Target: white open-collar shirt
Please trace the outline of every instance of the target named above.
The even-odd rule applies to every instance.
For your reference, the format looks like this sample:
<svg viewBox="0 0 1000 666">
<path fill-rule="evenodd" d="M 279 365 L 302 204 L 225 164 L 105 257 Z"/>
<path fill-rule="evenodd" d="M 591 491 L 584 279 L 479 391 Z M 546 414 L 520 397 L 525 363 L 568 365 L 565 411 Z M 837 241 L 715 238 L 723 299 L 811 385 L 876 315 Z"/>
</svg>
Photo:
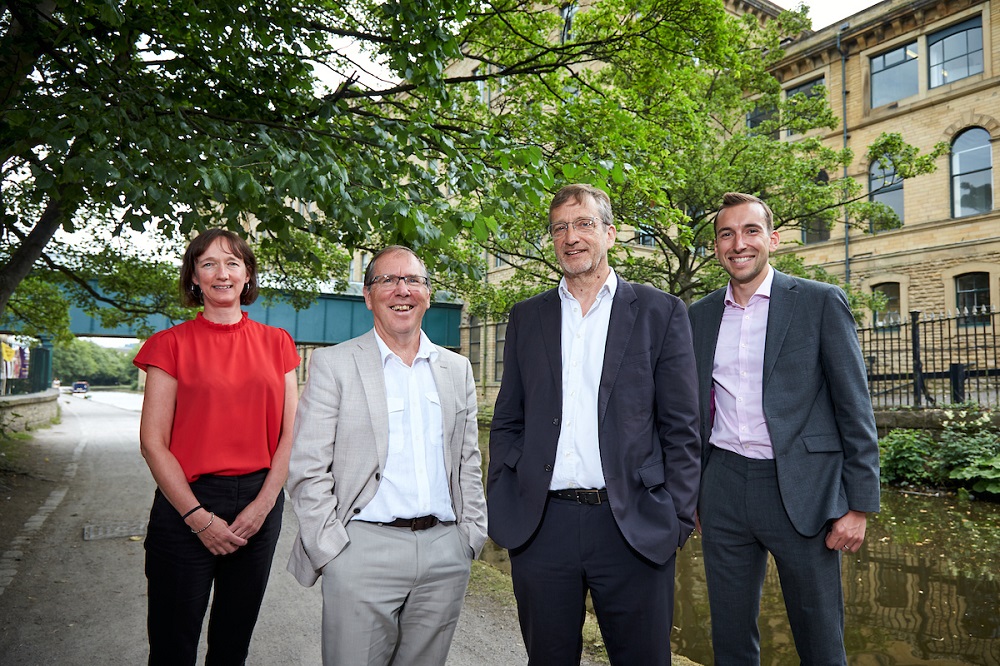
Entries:
<svg viewBox="0 0 1000 666">
<path fill-rule="evenodd" d="M 419 350 L 411 366 L 407 366 L 375 332 L 375 337 L 382 360 L 389 420 L 389 445 L 387 459 L 376 494 L 354 519 L 371 522 L 390 522 L 398 518 L 412 518 L 433 515 L 442 521 L 455 521 L 444 461 L 444 442 L 441 403 L 431 367 L 439 352 L 421 330 Z"/>
<path fill-rule="evenodd" d="M 607 278 L 598 293 L 595 301 L 584 317 L 580 304 L 567 288 L 565 278 L 561 279 L 558 290 L 561 306 L 562 419 L 550 489 L 556 490 L 571 488 L 601 489 L 606 487 L 601 460 L 598 433 L 598 395 L 603 368 L 612 304 L 618 285 L 616 273 L 611 269 Z"/>
</svg>

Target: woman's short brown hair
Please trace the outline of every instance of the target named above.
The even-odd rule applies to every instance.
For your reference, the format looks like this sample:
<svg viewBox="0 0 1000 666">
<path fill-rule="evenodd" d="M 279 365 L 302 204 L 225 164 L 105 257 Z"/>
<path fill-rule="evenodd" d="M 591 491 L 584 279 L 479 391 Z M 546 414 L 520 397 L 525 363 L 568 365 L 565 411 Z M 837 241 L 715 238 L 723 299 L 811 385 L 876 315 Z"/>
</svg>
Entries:
<svg viewBox="0 0 1000 666">
<path fill-rule="evenodd" d="M 203 296 L 200 289 L 193 282 L 196 262 L 216 239 L 222 239 L 228 246 L 229 251 L 243 261 L 246 267 L 249 280 L 246 290 L 241 293 L 240 302 L 243 306 L 251 304 L 257 299 L 259 292 L 256 259 L 250 247 L 244 239 L 235 233 L 225 229 L 214 228 L 200 233 L 189 243 L 184 255 L 179 282 L 182 304 L 189 307 L 203 306 Z"/>
</svg>

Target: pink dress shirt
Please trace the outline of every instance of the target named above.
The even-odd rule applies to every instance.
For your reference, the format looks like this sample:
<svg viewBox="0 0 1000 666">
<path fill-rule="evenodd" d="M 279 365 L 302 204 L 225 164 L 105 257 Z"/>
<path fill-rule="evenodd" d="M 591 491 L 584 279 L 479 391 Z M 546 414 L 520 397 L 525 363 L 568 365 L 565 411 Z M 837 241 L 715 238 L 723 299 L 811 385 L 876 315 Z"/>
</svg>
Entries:
<svg viewBox="0 0 1000 666">
<path fill-rule="evenodd" d="M 768 275 L 744 308 L 733 300 L 731 285 L 727 286 L 725 305 L 716 348 L 713 370 L 714 419 L 710 439 L 712 445 L 752 459 L 774 459 L 773 449 L 763 409 L 763 364 L 770 295 L 774 272 L 768 265 Z"/>
</svg>

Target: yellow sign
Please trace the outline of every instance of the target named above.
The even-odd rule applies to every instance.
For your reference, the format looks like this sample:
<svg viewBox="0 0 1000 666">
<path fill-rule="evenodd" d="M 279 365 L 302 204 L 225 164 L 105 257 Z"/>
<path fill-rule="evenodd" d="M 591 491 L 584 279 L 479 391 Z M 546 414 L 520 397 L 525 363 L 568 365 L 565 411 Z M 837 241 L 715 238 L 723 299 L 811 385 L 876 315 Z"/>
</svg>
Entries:
<svg viewBox="0 0 1000 666">
<path fill-rule="evenodd" d="M 3 361 L 11 361 L 15 359 L 16 353 L 15 349 L 5 343 L 0 343 L 0 346 L 2 346 L 2 355 Z"/>
</svg>

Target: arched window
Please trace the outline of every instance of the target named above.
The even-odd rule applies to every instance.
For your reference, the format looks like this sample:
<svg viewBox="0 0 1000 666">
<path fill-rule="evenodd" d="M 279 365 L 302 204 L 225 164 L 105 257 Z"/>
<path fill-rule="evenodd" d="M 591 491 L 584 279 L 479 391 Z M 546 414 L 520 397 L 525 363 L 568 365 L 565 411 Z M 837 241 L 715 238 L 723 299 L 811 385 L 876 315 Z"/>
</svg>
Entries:
<svg viewBox="0 0 1000 666">
<path fill-rule="evenodd" d="M 573 36 L 573 20 L 579 9 L 578 5 L 574 2 L 564 3 L 560 8 L 560 15 L 563 20 L 563 24 L 559 43 L 564 44 L 572 40 Z"/>
<path fill-rule="evenodd" d="M 957 218 L 990 212 L 993 206 L 992 187 L 992 158 L 989 132 L 980 127 L 974 127 L 964 131 L 956 137 L 952 145 L 950 162 L 951 178 L 952 217 Z"/>
<path fill-rule="evenodd" d="M 884 310 L 874 312 L 874 321 L 876 326 L 883 327 L 898 327 L 901 321 L 900 304 L 900 282 L 885 282 L 872 286 L 872 291 L 883 295 L 886 299 Z"/>
<path fill-rule="evenodd" d="M 897 175 L 894 165 L 890 163 L 884 166 L 877 160 L 870 165 L 869 174 L 869 200 L 873 202 L 880 202 L 891 208 L 896 214 L 902 224 L 904 217 L 903 180 Z"/>
</svg>

